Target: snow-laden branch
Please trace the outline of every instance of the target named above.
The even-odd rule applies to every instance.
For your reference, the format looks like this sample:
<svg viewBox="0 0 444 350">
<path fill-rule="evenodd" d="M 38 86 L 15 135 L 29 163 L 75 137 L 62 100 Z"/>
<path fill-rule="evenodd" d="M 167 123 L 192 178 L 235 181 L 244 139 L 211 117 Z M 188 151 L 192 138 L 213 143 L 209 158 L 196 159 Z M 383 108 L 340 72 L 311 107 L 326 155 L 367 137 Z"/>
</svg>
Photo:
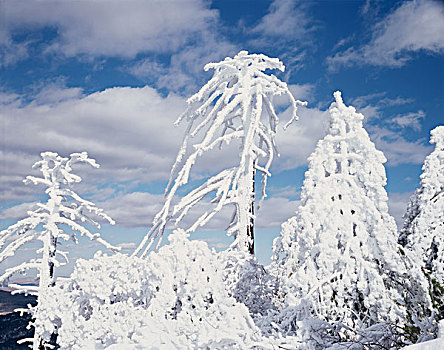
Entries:
<svg viewBox="0 0 444 350">
<path fill-rule="evenodd" d="M 105 247 L 114 251 L 118 251 L 121 249 L 120 248 L 112 245 L 106 241 L 101 238 L 99 233 L 92 233 L 87 229 L 73 221 L 69 219 L 65 218 L 59 217 L 56 222 L 61 224 L 65 224 L 74 230 L 78 231 L 81 235 L 82 236 L 87 236 L 90 240 L 94 240 L 104 245 Z"/>
<path fill-rule="evenodd" d="M 2 249 L 6 242 L 10 237 L 11 236 L 15 234 L 20 235 L 22 235 L 32 230 L 37 226 L 39 225 L 40 221 L 35 219 L 34 217 L 28 217 L 10 226 L 4 230 L 3 229 L 0 233 L 0 249 Z M 30 213 L 33 214 L 33 212 Z"/>
<path fill-rule="evenodd" d="M 40 268 L 41 263 L 39 262 L 32 262 L 34 263 L 28 262 L 24 262 L 14 267 L 8 268 L 3 275 L 0 276 L 0 282 L 2 282 L 9 278 L 11 276 L 19 272 L 24 272 L 30 269 L 36 269 Z"/>
<path fill-rule="evenodd" d="M 8 245 L 5 249 L 1 251 L 0 256 L 0 263 L 4 261 L 5 259 L 9 257 L 14 256 L 15 252 L 23 245 L 28 242 L 30 242 L 35 239 L 35 235 L 33 234 L 27 234 L 29 235 L 24 235 L 20 236 Z"/>
<path fill-rule="evenodd" d="M 34 286 L 28 285 L 24 286 L 17 284 L 11 283 L 7 286 L 15 290 L 12 291 L 11 294 L 20 294 L 24 293 L 34 295 L 38 295 L 39 289 L 39 287 L 38 286 Z M 26 313 L 30 311 L 29 308 L 28 309 L 24 309 Z M 20 309 L 16 309 L 13 311 L 20 311 Z"/>
<path fill-rule="evenodd" d="M 176 121 L 176 125 L 185 120 L 188 124 L 182 145 L 172 168 L 169 181 L 165 193 L 166 198 L 162 208 L 155 217 L 151 228 L 133 254 L 145 256 L 155 240 L 159 238 L 158 246 L 168 221 L 175 220 L 177 225 L 190 209 L 214 191 L 215 197 L 212 201 L 214 208 L 200 216 L 187 231 L 192 231 L 205 224 L 226 205 L 234 205 L 236 213 L 229 227 L 234 236 L 237 249 L 246 249 L 251 239 L 247 237 L 247 228 L 255 217 L 250 213 L 255 195 L 252 183 L 255 169 L 262 173 L 262 199 L 266 196 L 265 190 L 270 166 L 274 156 L 277 152 L 275 138 L 279 118 L 271 102 L 273 96 L 287 95 L 292 111 L 288 125 L 297 119 L 297 107 L 307 103 L 294 99 L 286 84 L 273 75 L 264 74 L 264 70 L 275 69 L 282 71 L 286 68 L 279 59 L 268 57 L 262 54 L 249 54 L 245 51 L 241 51 L 233 58 L 228 57 L 221 62 L 206 64 L 205 70 L 214 69 L 213 77 L 194 95 L 187 100 L 188 108 Z M 239 166 L 216 174 L 203 184 L 183 197 L 176 206 L 172 204 L 178 190 L 187 183 L 193 166 L 202 155 L 212 150 L 219 144 L 219 148 L 234 141 L 240 141 Z"/>
</svg>

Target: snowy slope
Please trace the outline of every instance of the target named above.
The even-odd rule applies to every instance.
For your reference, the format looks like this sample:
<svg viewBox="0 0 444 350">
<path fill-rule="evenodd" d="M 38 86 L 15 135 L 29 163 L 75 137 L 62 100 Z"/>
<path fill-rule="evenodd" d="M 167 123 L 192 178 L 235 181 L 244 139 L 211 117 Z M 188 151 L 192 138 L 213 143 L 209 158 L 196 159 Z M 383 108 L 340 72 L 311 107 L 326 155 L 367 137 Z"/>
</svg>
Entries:
<svg viewBox="0 0 444 350">
<path fill-rule="evenodd" d="M 421 343 L 408 346 L 403 348 L 405 350 L 440 350 L 444 349 L 444 338 L 440 338 Z"/>
</svg>

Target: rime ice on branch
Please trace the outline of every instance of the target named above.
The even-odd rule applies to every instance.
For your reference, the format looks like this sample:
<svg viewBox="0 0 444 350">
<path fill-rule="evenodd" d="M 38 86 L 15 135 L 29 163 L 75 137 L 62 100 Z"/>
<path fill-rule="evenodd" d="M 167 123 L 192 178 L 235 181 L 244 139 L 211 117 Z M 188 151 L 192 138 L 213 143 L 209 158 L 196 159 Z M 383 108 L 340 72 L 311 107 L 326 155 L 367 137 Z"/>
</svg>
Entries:
<svg viewBox="0 0 444 350">
<path fill-rule="evenodd" d="M 279 120 L 272 103 L 272 96 L 288 95 L 293 111 L 291 118 L 286 125 L 297 119 L 297 105 L 306 105 L 306 103 L 294 99 L 286 84 L 273 75 L 268 75 L 263 72 L 268 69 L 276 69 L 284 71 L 284 65 L 276 58 L 270 58 L 261 54 L 249 54 L 245 51 L 241 51 L 233 58 L 228 57 L 220 62 L 207 64 L 204 70 L 215 69 L 214 75 L 198 92 L 187 100 L 188 108 L 176 121 L 176 125 L 185 120 L 188 125 L 181 149 L 172 168 L 169 183 L 165 191 L 166 199 L 163 207 L 154 219 L 153 226 L 134 253 L 145 256 L 155 240 L 159 239 L 157 246 L 159 246 L 165 227 L 169 221 L 174 220 L 177 225 L 191 208 L 209 194 L 215 192 L 212 202 L 214 206 L 212 210 L 201 215 L 186 231 L 191 232 L 204 225 L 225 206 L 233 205 L 235 209 L 232 219 L 228 227 L 228 235 L 234 235 L 235 239 L 232 246 L 240 250 L 250 250 L 253 243 L 252 238 L 248 233 L 253 221 L 254 187 L 252 179 L 257 169 L 262 175 L 262 199 L 266 196 L 265 192 L 267 179 L 270 174 L 269 168 L 276 153 L 275 134 Z M 188 182 L 191 169 L 198 158 L 215 147 L 220 147 L 237 139 L 241 141 L 239 165 L 222 171 L 207 180 L 204 184 L 190 192 L 175 205 L 171 202 L 179 188 Z M 199 133 L 204 134 L 200 140 L 196 140 Z"/>
<path fill-rule="evenodd" d="M 362 124 L 363 116 L 344 104 L 340 92 L 335 92 L 335 101 L 330 108 L 330 127 L 326 136 L 318 142 L 316 149 L 309 159 L 309 168 L 306 173 L 301 196 L 301 204 L 295 216 L 282 225 L 281 235 L 274 242 L 274 262 L 278 275 L 284 280 L 282 294 L 286 296 L 288 303 L 297 305 L 301 300 L 309 300 L 316 316 L 328 322 L 340 321 L 349 327 L 367 327 L 379 322 L 388 322 L 402 326 L 407 310 L 401 301 L 403 296 L 398 283 L 392 279 L 406 274 L 405 265 L 398 250 L 397 241 L 397 230 L 394 219 L 389 215 L 385 188 L 386 176 L 383 164 L 386 160 L 383 154 L 375 148 Z"/>
<path fill-rule="evenodd" d="M 41 241 L 43 246 L 36 251 L 41 257 L 32 259 L 17 266 L 8 269 L 0 278 L 1 283 L 16 273 L 25 272 L 30 269 L 37 269 L 39 276 L 39 287 L 9 285 L 19 289 L 19 291 L 38 295 L 38 306 L 31 311 L 35 320 L 33 325 L 36 329 L 33 345 L 33 349 L 38 349 L 43 335 L 39 330 L 43 321 L 39 314 L 39 305 L 46 302 L 50 302 L 49 288 L 55 284 L 54 269 L 68 262 L 67 253 L 57 249 L 63 239 L 64 242 L 71 239 L 77 244 L 76 232 L 91 239 L 100 242 L 107 248 L 114 250 L 118 249 L 102 239 L 98 233 L 92 233 L 80 223 L 86 222 L 100 229 L 100 224 L 89 216 L 91 214 L 112 224 L 115 222 L 93 203 L 82 198 L 70 188 L 72 184 L 80 182 L 82 178 L 71 173 L 73 164 L 84 162 L 98 169 L 99 166 L 94 159 L 88 158 L 87 152 L 71 154 L 69 159 L 52 152 L 44 152 L 40 161 L 36 162 L 33 166 L 42 172 L 43 177 L 29 176 L 23 181 L 27 184 L 43 185 L 47 187 L 46 194 L 50 197 L 45 204 L 37 203 L 37 209 L 28 212 L 28 217 L 0 232 L 0 263 L 15 254 L 18 249 L 26 243 L 34 241 Z M 63 225 L 69 227 L 71 232 L 67 234 L 59 227 Z M 59 256 L 64 259 L 59 261 Z"/>
</svg>

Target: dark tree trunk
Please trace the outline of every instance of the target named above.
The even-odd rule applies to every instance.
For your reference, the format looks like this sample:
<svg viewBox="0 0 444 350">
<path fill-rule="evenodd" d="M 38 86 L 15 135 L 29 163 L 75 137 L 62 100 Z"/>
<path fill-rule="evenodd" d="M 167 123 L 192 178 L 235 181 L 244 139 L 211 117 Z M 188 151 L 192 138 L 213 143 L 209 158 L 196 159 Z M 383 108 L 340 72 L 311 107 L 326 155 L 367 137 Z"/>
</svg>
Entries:
<svg viewBox="0 0 444 350">
<path fill-rule="evenodd" d="M 53 287 L 55 286 L 54 275 L 54 262 L 50 261 L 49 264 L 49 272 L 50 278 L 52 282 L 51 282 L 50 286 Z M 56 254 L 57 238 L 53 237 L 52 236 L 54 251 L 50 251 L 49 255 L 51 259 L 52 258 L 55 258 Z"/>
<path fill-rule="evenodd" d="M 257 170 L 253 169 L 252 179 L 253 189 L 253 196 L 250 208 L 250 213 L 252 216 L 250 219 L 250 224 L 247 229 L 247 237 L 249 237 L 250 238 L 248 250 L 249 250 L 250 254 L 254 255 L 255 253 L 254 238 L 254 209 L 255 189 L 255 175 L 256 171 Z"/>
</svg>

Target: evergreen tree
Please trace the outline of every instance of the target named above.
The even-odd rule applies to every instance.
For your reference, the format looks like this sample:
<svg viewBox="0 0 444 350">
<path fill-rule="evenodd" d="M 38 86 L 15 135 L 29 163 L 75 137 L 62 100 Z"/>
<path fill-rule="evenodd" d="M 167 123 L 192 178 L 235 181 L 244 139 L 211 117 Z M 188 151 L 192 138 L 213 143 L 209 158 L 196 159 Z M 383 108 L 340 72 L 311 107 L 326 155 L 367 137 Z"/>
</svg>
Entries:
<svg viewBox="0 0 444 350">
<path fill-rule="evenodd" d="M 420 262 L 422 268 L 429 280 L 432 298 L 435 307 L 439 310 L 440 318 L 444 318 L 444 126 L 437 126 L 431 133 L 431 143 L 436 145 L 434 151 L 426 158 L 422 169 L 421 182 L 421 186 L 414 194 L 411 198 L 404 217 L 405 221 L 399 237 L 399 242 L 407 249 L 413 252 Z"/>
<path fill-rule="evenodd" d="M 309 300 L 313 313 L 324 322 L 339 322 L 354 329 L 368 327 L 381 322 L 391 323 L 402 327 L 406 322 L 407 311 L 403 299 L 410 298 L 402 286 L 406 272 L 406 263 L 398 250 L 396 223 L 388 212 L 385 170 L 383 164 L 386 160 L 382 152 L 378 151 L 363 127 L 363 115 L 356 112 L 354 107 L 344 105 L 340 91 L 334 93 L 335 101 L 330 108 L 330 125 L 327 135 L 319 141 L 314 152 L 309 158 L 309 168 L 306 173 L 301 195 L 301 204 L 295 215 L 282 225 L 281 235 L 274 240 L 274 271 L 282 280 L 281 295 L 285 296 L 284 305 L 296 305 Z M 420 279 L 415 288 L 419 289 L 418 298 L 423 298 Z M 418 274 L 414 268 L 409 273 Z"/>
</svg>

